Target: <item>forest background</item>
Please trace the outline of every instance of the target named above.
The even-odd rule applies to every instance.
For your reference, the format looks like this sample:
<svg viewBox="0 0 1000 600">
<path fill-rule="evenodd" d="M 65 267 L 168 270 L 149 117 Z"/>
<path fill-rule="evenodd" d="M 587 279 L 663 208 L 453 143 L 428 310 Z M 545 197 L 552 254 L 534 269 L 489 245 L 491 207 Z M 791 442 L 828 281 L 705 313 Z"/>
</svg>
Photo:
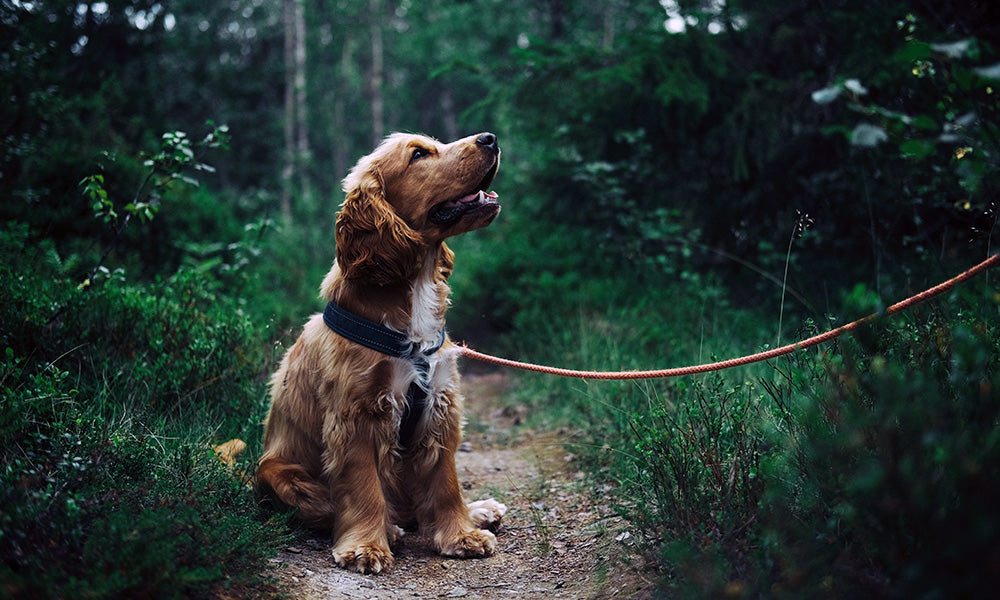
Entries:
<svg viewBox="0 0 1000 600">
<path fill-rule="evenodd" d="M 757 1 L 293 0 L 37 2 L 1 0 L 0 5 L 0 290 L 0 388 L 0 595 L 8 597 L 181 597 L 267 593 L 266 556 L 289 531 L 286 521 L 258 509 L 246 488 L 219 466 L 209 446 L 238 436 L 251 446 L 237 467 L 250 474 L 266 408 L 266 380 L 307 315 L 321 309 L 316 289 L 334 256 L 332 229 L 348 168 L 391 130 L 425 132 L 446 141 L 488 129 L 498 135 L 504 155 L 496 187 L 505 210 L 490 228 L 453 241 L 458 254 L 449 331 L 479 349 L 576 368 L 654 368 L 727 358 L 789 341 L 883 308 L 997 252 L 1000 5 L 987 1 Z M 528 427 L 561 428 L 579 466 L 637 532 L 621 542 L 643 556 L 663 595 L 701 597 L 967 597 L 1000 581 L 1000 463 L 997 275 L 992 273 L 907 314 L 880 321 L 853 337 L 762 366 L 669 381 L 595 385 L 524 375 L 508 403 L 529 407 Z"/>
</svg>

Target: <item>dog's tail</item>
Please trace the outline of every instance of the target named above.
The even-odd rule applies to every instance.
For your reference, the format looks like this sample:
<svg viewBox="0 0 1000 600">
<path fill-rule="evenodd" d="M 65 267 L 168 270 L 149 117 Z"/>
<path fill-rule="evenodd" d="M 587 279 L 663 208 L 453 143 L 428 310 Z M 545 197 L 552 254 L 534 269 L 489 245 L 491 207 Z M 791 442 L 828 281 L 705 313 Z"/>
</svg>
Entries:
<svg viewBox="0 0 1000 600">
<path fill-rule="evenodd" d="M 335 509 L 333 504 L 325 499 L 329 494 L 329 489 L 300 465 L 286 463 L 279 458 L 264 458 L 258 466 L 255 482 L 255 488 L 258 501 L 262 503 L 268 503 L 278 510 L 290 508 L 297 508 L 296 517 L 308 527 L 332 531 L 335 521 Z"/>
</svg>

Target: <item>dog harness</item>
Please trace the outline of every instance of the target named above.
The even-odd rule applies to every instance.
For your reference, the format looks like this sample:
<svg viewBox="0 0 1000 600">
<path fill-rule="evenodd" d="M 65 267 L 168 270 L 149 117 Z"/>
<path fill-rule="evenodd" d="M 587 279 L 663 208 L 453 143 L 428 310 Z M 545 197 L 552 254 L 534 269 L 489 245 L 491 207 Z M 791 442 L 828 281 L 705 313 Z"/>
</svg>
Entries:
<svg viewBox="0 0 1000 600">
<path fill-rule="evenodd" d="M 443 346 L 446 336 L 445 329 L 440 330 L 438 342 L 430 348 L 421 351 L 420 344 L 411 341 L 407 335 L 349 312 L 330 300 L 324 311 L 323 316 L 325 324 L 336 333 L 349 340 L 392 357 L 411 361 L 417 373 L 417 379 L 410 385 L 406 395 L 406 401 L 399 431 L 399 442 L 405 448 L 409 443 L 426 408 L 428 393 L 430 388 L 429 357 L 435 353 Z"/>
</svg>

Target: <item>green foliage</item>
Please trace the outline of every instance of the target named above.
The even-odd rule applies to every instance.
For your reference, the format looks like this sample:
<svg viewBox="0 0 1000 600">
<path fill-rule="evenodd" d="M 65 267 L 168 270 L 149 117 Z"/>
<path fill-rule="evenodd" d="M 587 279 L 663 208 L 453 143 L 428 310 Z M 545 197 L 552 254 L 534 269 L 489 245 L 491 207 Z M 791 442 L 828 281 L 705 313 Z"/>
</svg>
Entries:
<svg viewBox="0 0 1000 600">
<path fill-rule="evenodd" d="M 618 505 L 633 534 L 622 542 L 647 555 L 662 575 L 661 591 L 673 597 L 948 597 L 969 595 L 986 581 L 997 582 L 1000 573 L 983 563 L 1000 524 L 991 508 L 1000 497 L 996 482 L 1000 436 L 997 431 L 1000 351 L 997 300 L 983 280 L 935 304 L 875 324 L 816 352 L 804 351 L 766 366 L 661 382 L 575 382 L 534 375 L 521 377 L 521 388 L 511 401 L 529 403 L 537 422 L 568 428 L 567 446 L 596 481 L 594 487 Z M 585 308 L 544 331 L 548 343 L 538 349 L 525 342 L 518 352 L 544 362 L 598 369 L 682 365 L 743 354 L 755 340 L 770 337 L 752 318 L 705 331 L 703 339 L 686 325 L 697 313 L 736 315 L 722 300 L 690 294 L 690 299 L 665 303 L 661 298 L 598 315 Z M 858 316 L 881 309 L 881 299 L 861 286 L 849 295 L 844 314 Z M 693 340 L 716 344 L 723 337 L 733 345 L 711 348 L 711 356 L 698 356 Z M 797 338 L 817 333 L 811 323 Z M 672 309 L 689 318 L 671 319 Z"/>
<path fill-rule="evenodd" d="M 762 483 L 758 475 L 761 444 L 756 428 L 761 416 L 756 391 L 750 383 L 730 388 L 722 376 L 717 374 L 689 384 L 683 380 L 669 387 L 663 398 L 652 393 L 648 410 L 634 414 L 629 424 L 636 443 L 633 461 L 634 478 L 623 481 L 622 495 L 637 500 L 629 521 L 640 530 L 658 532 L 662 555 L 668 565 L 683 569 L 694 548 L 706 549 L 740 543 L 738 539 L 754 519 Z"/>
<path fill-rule="evenodd" d="M 822 105 L 845 97 L 847 108 L 865 119 L 854 126 L 831 126 L 827 131 L 844 133 L 851 144 L 860 149 L 872 149 L 886 142 L 894 146 L 898 156 L 906 161 L 899 170 L 921 170 L 925 175 L 914 177 L 910 192 L 918 202 L 915 211 L 918 219 L 928 219 L 928 211 L 949 215 L 965 230 L 972 224 L 975 239 L 986 239 L 988 246 L 998 218 L 992 192 L 996 187 L 1000 168 L 997 121 L 997 75 L 982 62 L 996 60 L 995 49 L 974 37 L 930 44 L 921 38 L 929 34 L 920 18 L 909 12 L 896 23 L 902 35 L 901 45 L 887 62 L 869 75 L 878 88 L 871 93 L 864 80 L 846 79 L 813 93 L 813 100 Z"/>
<path fill-rule="evenodd" d="M 5 353 L 0 379 L 4 401 L 0 410 L 0 431 L 5 441 L 0 458 L 2 479 L 0 569 L 6 592 L 14 597 L 203 597 L 222 586 L 261 586 L 266 554 L 281 535 L 281 524 L 262 521 L 252 495 L 240 478 L 222 468 L 208 445 L 236 436 L 254 440 L 266 395 L 261 369 L 268 370 L 267 345 L 242 313 L 220 298 L 210 280 L 194 270 L 183 270 L 151 287 L 112 279 L 92 289 L 81 288 L 60 274 L 58 256 L 48 241 L 37 245 L 27 227 L 5 227 L 0 238 L 5 261 L 0 268 L 0 284 L 9 292 L 0 315 L 0 343 Z M 238 470 L 253 469 L 244 461 Z"/>
<path fill-rule="evenodd" d="M 448 323 L 455 337 L 524 358 L 581 368 L 651 368 L 742 355 L 800 322 L 812 333 L 850 289 L 848 315 L 866 314 L 993 251 L 997 239 L 997 19 L 995 2 L 912 3 L 686 2 L 494 2 L 311 3 L 307 5 L 305 154 L 290 218 L 277 222 L 284 111 L 283 22 L 274 2 L 83 3 L 6 3 L 0 20 L 0 86 L 9 96 L 0 108 L 0 290 L 2 488 L 0 553 L 5 590 L 17 596 L 204 596 L 252 581 L 275 526 L 260 523 L 246 492 L 204 451 L 208 443 L 239 436 L 255 447 L 266 396 L 264 383 L 283 344 L 319 304 L 315 289 L 331 261 L 339 182 L 355 158 L 371 149 L 378 106 L 387 130 L 421 130 L 446 140 L 486 129 L 499 133 L 505 159 L 497 181 L 505 211 L 492 227 L 456 239 L 455 307 Z M 996 304 L 968 301 L 954 317 L 932 312 L 860 332 L 855 340 L 771 365 L 670 383 L 601 384 L 528 376 L 513 401 L 531 402 L 538 424 L 567 426 L 569 447 L 591 471 L 598 490 L 610 490 L 671 595 L 772 597 L 965 594 L 957 583 L 997 577 L 969 570 L 996 557 L 983 540 L 994 536 Z M 211 118 L 230 124 L 197 141 L 182 133 Z M 223 145 L 229 150 L 207 168 L 200 153 Z M 685 33 L 666 33 L 664 16 L 684 23 Z M 796 237 L 805 214 L 813 221 L 807 236 Z M 380 49 L 383 87 L 373 75 Z"/>
<path fill-rule="evenodd" d="M 951 317 L 936 311 L 911 316 L 901 323 L 883 324 L 840 345 L 841 351 L 819 361 L 824 373 L 793 392 L 790 405 L 796 426 L 774 439 L 781 450 L 767 457 L 762 467 L 770 484 L 761 501 L 761 548 L 773 566 L 773 589 L 788 597 L 828 593 L 838 596 L 964 597 L 997 582 L 1000 573 L 982 561 L 993 552 L 990 544 L 1000 525 L 990 508 L 1000 497 L 995 471 L 1000 461 L 1000 438 L 996 426 L 1000 410 L 995 389 L 999 382 L 996 306 L 971 296 L 953 305 Z"/>
<path fill-rule="evenodd" d="M 221 587 L 261 585 L 264 562 L 260 555 L 281 536 L 277 523 L 263 523 L 251 494 L 240 481 L 224 471 L 208 448 L 192 441 L 166 451 L 158 438 L 122 423 L 113 424 L 94 416 L 88 409 L 65 402 L 42 415 L 49 422 L 4 457 L 2 522 L 5 536 L 0 541 L 1 571 L 9 597 L 179 598 L 204 597 Z M 24 406 L 15 396 L 5 403 L 4 417 Z M 28 384 L 21 389 L 35 392 Z"/>
</svg>

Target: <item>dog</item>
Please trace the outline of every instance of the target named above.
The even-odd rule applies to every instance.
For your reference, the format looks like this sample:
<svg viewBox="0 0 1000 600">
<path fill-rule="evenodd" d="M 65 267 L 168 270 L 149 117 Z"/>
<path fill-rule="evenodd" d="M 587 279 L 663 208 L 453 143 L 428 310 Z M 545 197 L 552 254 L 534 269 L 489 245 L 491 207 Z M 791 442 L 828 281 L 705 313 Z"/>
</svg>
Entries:
<svg viewBox="0 0 1000 600">
<path fill-rule="evenodd" d="M 462 410 L 456 349 L 444 330 L 454 255 L 444 240 L 489 225 L 500 211 L 497 193 L 488 190 L 499 168 L 500 151 L 495 134 L 482 133 L 444 144 L 425 136 L 396 133 L 386 138 L 372 153 L 360 159 L 342 182 L 346 195 L 335 224 L 336 260 L 320 288 L 328 307 L 308 321 L 271 380 L 271 401 L 255 482 L 258 498 L 296 509 L 296 515 L 305 525 L 333 532 L 333 558 L 339 566 L 365 573 L 378 573 L 394 564 L 390 547 L 403 533 L 402 526 L 416 522 L 443 556 L 484 557 L 496 552 L 495 532 L 507 507 L 493 499 L 465 504 L 454 462 L 461 438 Z"/>
</svg>

